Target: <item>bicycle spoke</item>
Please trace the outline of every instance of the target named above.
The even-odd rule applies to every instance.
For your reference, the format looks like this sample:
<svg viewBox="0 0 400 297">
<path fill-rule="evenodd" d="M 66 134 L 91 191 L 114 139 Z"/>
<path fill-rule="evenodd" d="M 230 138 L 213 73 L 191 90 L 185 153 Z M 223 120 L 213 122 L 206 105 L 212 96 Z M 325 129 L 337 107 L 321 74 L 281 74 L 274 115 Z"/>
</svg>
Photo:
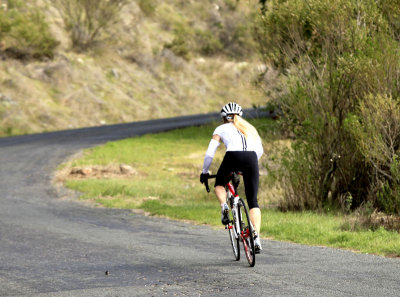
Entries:
<svg viewBox="0 0 400 297">
<path fill-rule="evenodd" d="M 234 227 L 232 223 L 231 222 L 228 226 L 228 229 L 231 243 L 234 256 L 236 261 L 240 260 L 240 255 L 239 242 L 239 238 L 236 238 L 235 231 L 236 233 L 236 228 Z"/>
<path fill-rule="evenodd" d="M 255 251 L 253 234 L 253 230 L 252 226 L 250 222 L 250 219 L 247 208 L 242 199 L 240 199 L 239 207 L 238 208 L 239 212 L 238 216 L 242 218 L 241 227 L 241 238 L 243 245 L 246 257 L 250 266 L 253 267 L 255 264 Z"/>
</svg>

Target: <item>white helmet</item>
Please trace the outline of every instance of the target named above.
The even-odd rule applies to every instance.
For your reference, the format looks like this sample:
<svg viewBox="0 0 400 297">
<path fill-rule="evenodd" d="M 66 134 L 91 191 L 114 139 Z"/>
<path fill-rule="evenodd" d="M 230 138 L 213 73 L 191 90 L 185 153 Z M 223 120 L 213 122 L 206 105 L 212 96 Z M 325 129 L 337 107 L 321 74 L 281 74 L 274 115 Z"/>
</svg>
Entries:
<svg viewBox="0 0 400 297">
<path fill-rule="evenodd" d="M 227 104 L 221 109 L 221 117 L 225 117 L 229 115 L 236 114 L 238 114 L 240 117 L 243 114 L 241 106 L 239 104 L 232 102 L 231 102 Z"/>
</svg>

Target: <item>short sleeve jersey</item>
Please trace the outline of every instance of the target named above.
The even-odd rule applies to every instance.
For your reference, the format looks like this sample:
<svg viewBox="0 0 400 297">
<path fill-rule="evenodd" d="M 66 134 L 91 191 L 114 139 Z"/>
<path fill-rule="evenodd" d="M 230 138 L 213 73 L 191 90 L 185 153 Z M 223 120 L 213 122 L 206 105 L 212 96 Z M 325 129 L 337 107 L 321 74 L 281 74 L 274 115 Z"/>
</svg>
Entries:
<svg viewBox="0 0 400 297">
<path fill-rule="evenodd" d="M 256 139 L 248 138 L 235 127 L 233 123 L 227 123 L 219 126 L 215 129 L 213 135 L 219 135 L 225 146 L 227 151 L 253 151 L 257 153 L 258 158 L 260 158 L 263 152 L 262 144 L 260 138 Z"/>
</svg>

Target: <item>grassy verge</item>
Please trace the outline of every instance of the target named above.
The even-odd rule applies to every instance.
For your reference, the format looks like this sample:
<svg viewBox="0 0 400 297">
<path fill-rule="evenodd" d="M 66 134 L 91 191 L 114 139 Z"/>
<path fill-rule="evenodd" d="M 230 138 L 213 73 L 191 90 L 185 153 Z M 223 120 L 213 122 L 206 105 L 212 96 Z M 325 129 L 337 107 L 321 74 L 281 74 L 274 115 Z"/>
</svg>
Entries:
<svg viewBox="0 0 400 297">
<path fill-rule="evenodd" d="M 136 209 L 142 209 L 152 214 L 166 216 L 175 219 L 191 220 L 196 223 L 213 225 L 221 227 L 220 220 L 219 206 L 213 194 L 207 194 L 203 186 L 199 183 L 198 178 L 206 148 L 215 125 L 195 127 L 112 142 L 85 151 L 82 157 L 60 166 L 60 172 L 64 172 L 62 179 L 67 187 L 82 192 L 81 199 L 91 200 L 96 204 L 106 207 Z M 348 218 L 339 214 L 318 214 L 309 212 L 295 213 L 282 213 L 270 207 L 275 204 L 279 190 L 268 180 L 268 176 L 262 176 L 259 196 L 263 214 L 262 236 L 275 239 L 310 245 L 320 245 L 348 249 L 368 253 L 390 256 L 400 256 L 400 234 L 380 228 L 376 231 L 366 230 L 348 231 L 345 226 Z M 135 169 L 132 175 L 90 175 L 80 176 L 70 174 L 72 169 L 96 166 L 103 168 L 100 172 L 107 172 L 107 168 L 118 167 L 121 164 L 128 164 Z M 282 140 L 275 136 L 274 122 L 267 120 L 257 120 L 252 123 L 263 131 L 265 151 L 274 155 L 274 149 L 282 145 Z M 220 145 L 210 171 L 215 172 L 224 154 L 224 147 Z"/>
</svg>

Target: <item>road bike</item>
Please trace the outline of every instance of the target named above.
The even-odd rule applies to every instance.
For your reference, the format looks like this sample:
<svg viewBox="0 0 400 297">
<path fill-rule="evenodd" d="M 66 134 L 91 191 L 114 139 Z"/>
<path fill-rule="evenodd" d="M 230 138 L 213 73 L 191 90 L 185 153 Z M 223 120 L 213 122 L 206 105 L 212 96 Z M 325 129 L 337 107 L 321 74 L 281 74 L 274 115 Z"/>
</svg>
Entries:
<svg viewBox="0 0 400 297">
<path fill-rule="evenodd" d="M 227 194 L 227 203 L 229 207 L 229 221 L 225 228 L 229 231 L 229 235 L 234 255 L 236 261 L 240 261 L 240 242 L 241 242 L 248 262 L 251 267 L 254 267 L 255 263 L 254 229 L 250 219 L 248 209 L 244 201 L 237 193 L 237 189 L 239 182 L 234 182 L 231 180 L 238 180 L 237 175 L 238 173 L 231 173 L 230 178 L 225 187 Z M 207 192 L 210 192 L 208 181 L 206 181 L 205 185 Z M 216 178 L 216 175 L 210 175 L 208 179 Z"/>
</svg>

